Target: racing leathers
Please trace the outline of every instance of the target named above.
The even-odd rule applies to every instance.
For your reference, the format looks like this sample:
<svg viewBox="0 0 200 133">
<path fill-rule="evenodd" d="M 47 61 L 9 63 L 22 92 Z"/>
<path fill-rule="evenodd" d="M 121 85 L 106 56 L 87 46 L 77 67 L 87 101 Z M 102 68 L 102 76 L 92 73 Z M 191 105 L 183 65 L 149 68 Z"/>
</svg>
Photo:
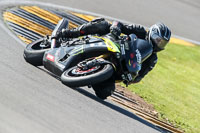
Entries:
<svg viewBox="0 0 200 133">
<path fill-rule="evenodd" d="M 138 38 L 142 39 L 146 39 L 147 34 L 148 34 L 144 27 L 140 25 L 136 24 L 128 25 L 115 21 L 111 24 L 103 18 L 99 18 L 82 25 L 77 28 L 69 30 L 68 29 L 64 29 L 61 34 L 62 37 L 74 38 L 85 35 L 90 35 L 94 34 L 103 35 L 110 33 L 110 32 L 115 35 L 118 36 L 122 33 L 128 35 L 134 33 Z M 148 72 L 152 70 L 157 62 L 157 56 L 156 52 L 153 52 L 151 56 L 146 59 L 142 64 L 141 70 L 139 72 L 137 76 L 134 80 L 133 83 L 136 83 L 140 81 Z"/>
</svg>

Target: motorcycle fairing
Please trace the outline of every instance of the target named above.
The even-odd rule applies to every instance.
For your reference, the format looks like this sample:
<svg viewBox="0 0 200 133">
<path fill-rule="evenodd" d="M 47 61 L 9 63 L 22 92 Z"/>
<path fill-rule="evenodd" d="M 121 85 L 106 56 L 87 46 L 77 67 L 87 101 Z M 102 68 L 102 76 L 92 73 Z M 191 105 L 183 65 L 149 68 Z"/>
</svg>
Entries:
<svg viewBox="0 0 200 133">
<path fill-rule="evenodd" d="M 92 37 L 88 40 L 83 42 L 81 41 L 82 44 L 76 44 L 68 46 L 61 46 L 61 47 L 50 50 L 45 53 L 43 60 L 44 67 L 48 70 L 59 76 L 67 69 L 77 64 L 81 61 L 85 59 L 99 56 L 105 54 L 109 53 L 113 53 L 120 52 L 117 46 L 114 46 L 115 44 L 106 39 L 99 38 L 95 37 Z M 47 55 L 50 54 L 55 57 L 54 62 L 53 62 L 47 59 Z M 105 43 L 106 41 L 107 43 L 107 44 Z"/>
</svg>

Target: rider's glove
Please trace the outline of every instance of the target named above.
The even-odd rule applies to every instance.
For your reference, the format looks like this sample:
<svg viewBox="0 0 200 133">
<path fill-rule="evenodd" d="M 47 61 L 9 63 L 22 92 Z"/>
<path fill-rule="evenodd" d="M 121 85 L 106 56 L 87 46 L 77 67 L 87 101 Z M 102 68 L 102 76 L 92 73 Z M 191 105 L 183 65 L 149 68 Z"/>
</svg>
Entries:
<svg viewBox="0 0 200 133">
<path fill-rule="evenodd" d="M 110 33 L 117 37 L 120 36 L 121 32 L 121 23 L 114 21 L 111 27 L 110 28 Z"/>
<path fill-rule="evenodd" d="M 70 30 L 66 29 L 62 29 L 62 31 L 57 32 L 57 34 L 50 39 L 53 39 L 66 38 L 70 37 Z"/>
<path fill-rule="evenodd" d="M 68 29 L 62 29 L 61 34 L 62 39 L 63 38 L 67 38 L 71 37 L 71 31 Z"/>
</svg>

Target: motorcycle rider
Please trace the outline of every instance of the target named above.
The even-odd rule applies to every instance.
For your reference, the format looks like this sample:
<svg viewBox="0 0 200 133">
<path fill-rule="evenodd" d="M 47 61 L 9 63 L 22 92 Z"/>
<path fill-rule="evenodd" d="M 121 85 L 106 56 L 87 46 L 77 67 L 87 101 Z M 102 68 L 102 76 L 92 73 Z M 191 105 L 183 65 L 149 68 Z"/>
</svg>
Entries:
<svg viewBox="0 0 200 133">
<path fill-rule="evenodd" d="M 61 37 L 66 38 L 64 37 L 70 38 L 74 38 L 85 35 L 94 35 L 92 34 L 104 35 L 108 33 L 112 33 L 114 36 L 118 37 L 122 33 L 128 35 L 134 33 L 138 38 L 147 40 L 153 47 L 153 53 L 143 62 L 142 63 L 142 67 L 137 76 L 132 83 L 137 83 L 142 80 L 145 75 L 154 68 L 154 67 L 157 62 L 157 52 L 163 51 L 166 45 L 169 41 L 171 36 L 171 32 L 167 26 L 166 26 L 162 23 L 157 23 L 150 27 L 150 28 L 147 32 L 144 27 L 144 26 L 137 24 L 128 25 L 120 22 L 115 21 L 111 24 L 103 18 L 98 18 L 80 26 L 74 29 L 68 30 L 70 29 L 63 29 L 62 32 L 58 33 L 57 38 Z"/>
</svg>

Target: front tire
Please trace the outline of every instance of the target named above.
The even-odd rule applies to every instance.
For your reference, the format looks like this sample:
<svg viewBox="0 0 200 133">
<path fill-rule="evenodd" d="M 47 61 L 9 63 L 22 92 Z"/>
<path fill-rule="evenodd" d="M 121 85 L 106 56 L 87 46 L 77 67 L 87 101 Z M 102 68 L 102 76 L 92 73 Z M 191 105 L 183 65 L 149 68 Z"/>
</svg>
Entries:
<svg viewBox="0 0 200 133">
<path fill-rule="evenodd" d="M 44 44 L 48 46 L 44 47 L 41 47 L 41 43 L 51 43 L 44 40 L 46 39 L 42 38 L 40 39 L 39 39 L 27 45 L 24 51 L 24 58 L 26 61 L 27 62 L 35 66 L 39 66 L 43 65 L 43 59 L 44 53 L 50 49 L 50 44 Z"/>
<path fill-rule="evenodd" d="M 102 64 L 100 67 L 92 68 L 86 71 L 82 71 L 81 73 L 80 69 L 76 66 L 71 68 L 67 70 L 62 74 L 61 79 L 62 83 L 66 85 L 71 87 L 75 87 L 86 86 L 96 84 L 106 80 L 110 78 L 113 74 L 113 68 L 111 64 Z"/>
</svg>

